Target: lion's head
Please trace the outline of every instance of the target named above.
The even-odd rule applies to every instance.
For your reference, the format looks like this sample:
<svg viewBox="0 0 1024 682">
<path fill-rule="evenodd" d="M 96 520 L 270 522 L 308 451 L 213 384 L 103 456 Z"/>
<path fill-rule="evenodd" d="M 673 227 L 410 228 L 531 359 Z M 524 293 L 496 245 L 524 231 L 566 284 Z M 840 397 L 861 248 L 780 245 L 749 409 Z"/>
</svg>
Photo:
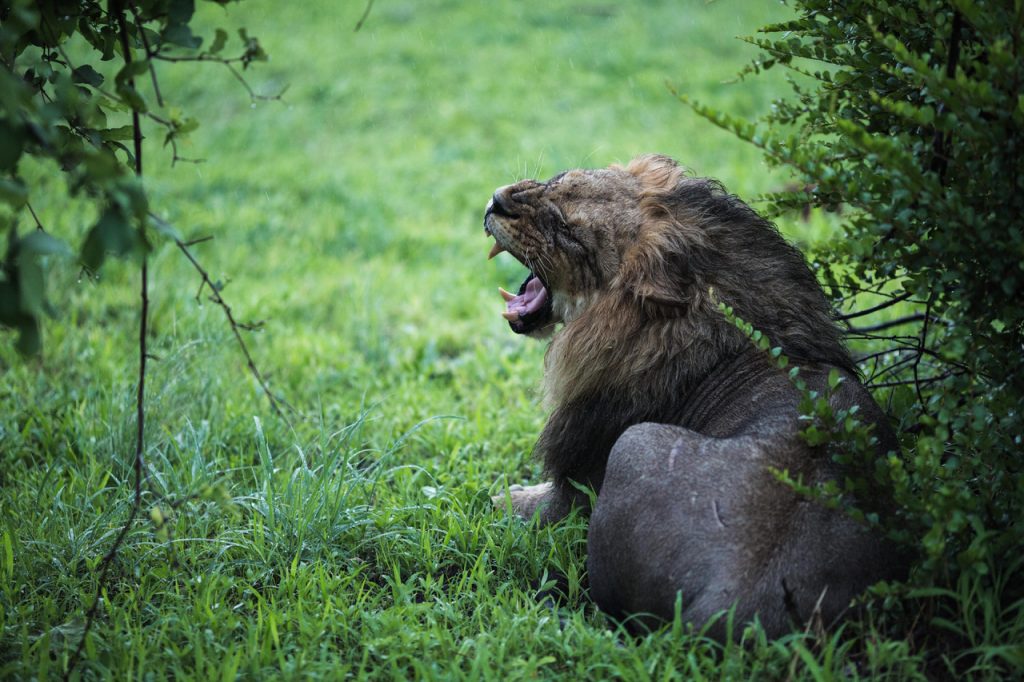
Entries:
<svg viewBox="0 0 1024 682">
<path fill-rule="evenodd" d="M 570 323 L 592 304 L 600 293 L 609 289 L 619 275 L 623 259 L 635 246 L 644 219 L 640 209 L 640 196 L 643 188 L 637 176 L 618 168 L 598 170 L 571 170 L 544 182 L 526 180 L 500 188 L 494 194 L 485 215 L 485 230 L 496 239 L 490 257 L 506 250 L 531 270 L 517 296 L 508 296 L 505 316 L 515 332 L 545 335 L 553 330 L 555 323 Z"/>
<path fill-rule="evenodd" d="M 497 189 L 485 212 L 485 231 L 496 239 L 490 257 L 507 250 L 531 271 L 516 295 L 505 292 L 506 318 L 515 332 L 547 337 L 562 323 L 564 327 L 553 340 L 547 359 L 547 394 L 554 407 L 594 390 L 636 389 L 649 398 L 653 387 L 676 392 L 711 368 L 723 355 L 738 352 L 748 343 L 717 309 L 723 301 L 779 345 L 792 360 L 853 368 L 831 317 L 831 309 L 802 255 L 783 240 L 774 226 L 712 180 L 691 177 L 670 158 L 652 155 L 639 157 L 627 165 L 595 170 L 570 170 L 544 182 L 526 180 Z"/>
</svg>

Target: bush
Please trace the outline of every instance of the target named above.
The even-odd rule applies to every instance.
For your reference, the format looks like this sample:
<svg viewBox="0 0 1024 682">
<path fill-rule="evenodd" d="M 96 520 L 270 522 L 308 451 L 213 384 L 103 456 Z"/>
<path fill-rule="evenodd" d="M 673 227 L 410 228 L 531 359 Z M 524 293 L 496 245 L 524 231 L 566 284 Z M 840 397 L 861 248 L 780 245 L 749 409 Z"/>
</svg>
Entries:
<svg viewBox="0 0 1024 682">
<path fill-rule="evenodd" d="M 1024 390 L 1024 220 L 1024 12 L 1020 3 L 975 1 L 797 0 L 797 19 L 760 29 L 767 37 L 749 38 L 763 53 L 742 75 L 784 66 L 793 72 L 791 95 L 754 123 L 690 102 L 695 111 L 761 148 L 771 163 L 794 168 L 803 189 L 767 196 L 776 211 L 810 205 L 833 209 L 842 205 L 842 238 L 816 252 L 813 263 L 838 304 L 866 379 L 900 424 L 904 453 L 880 464 L 900 506 L 899 518 L 889 520 L 894 535 L 921 553 L 903 604 L 910 619 L 944 635 L 946 671 L 1002 670 L 1001 666 L 1024 666 L 1024 653 L 1019 645 L 1005 646 L 1011 632 L 1024 636 L 1024 596 L 1018 574 L 1024 549 L 1024 466 L 1021 455 Z"/>
<path fill-rule="evenodd" d="M 108 255 L 141 257 L 150 251 L 155 234 L 181 243 L 176 231 L 153 213 L 142 177 L 143 127 L 172 149 L 172 163 L 189 160 L 178 155 L 178 143 L 200 125 L 164 99 L 158 83 L 157 65 L 179 62 L 215 62 L 228 67 L 256 99 L 235 65 L 244 68 L 267 57 L 256 39 L 240 28 L 235 57 L 222 56 L 230 36 L 221 28 L 207 44 L 190 29 L 195 0 L 98 0 L 34 2 L 27 0 L 0 0 L 0 230 L 7 232 L 7 252 L 0 265 L 0 327 L 19 331 L 18 349 L 28 356 L 41 351 L 41 318 L 53 312 L 45 296 L 45 275 L 48 265 L 78 252 L 75 266 L 95 275 Z M 68 193 L 94 206 L 97 219 L 68 239 L 47 230 L 32 205 L 33 199 L 45 203 L 55 190 L 44 181 L 61 175 L 66 181 Z M 29 219 L 34 228 L 20 236 L 17 221 Z M 208 0 L 222 5 L 229 0 Z"/>
</svg>

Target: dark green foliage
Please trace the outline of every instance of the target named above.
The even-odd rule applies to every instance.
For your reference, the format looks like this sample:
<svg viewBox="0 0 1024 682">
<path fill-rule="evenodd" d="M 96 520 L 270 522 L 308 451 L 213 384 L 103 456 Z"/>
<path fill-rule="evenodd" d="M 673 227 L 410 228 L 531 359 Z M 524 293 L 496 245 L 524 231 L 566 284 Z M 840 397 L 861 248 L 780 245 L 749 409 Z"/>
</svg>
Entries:
<svg viewBox="0 0 1024 682">
<path fill-rule="evenodd" d="M 227 41 L 227 34 L 219 28 L 208 50 L 200 51 L 203 41 L 188 28 L 195 8 L 193 0 L 50 1 L 4 0 L 0 5 L 0 229 L 9 233 L 7 253 L 0 274 L 0 326 L 20 330 L 18 348 L 29 355 L 40 350 L 40 315 L 45 311 L 44 276 L 47 261 L 73 252 L 58 239 L 43 240 L 37 235 L 45 230 L 32 209 L 34 174 L 25 175 L 25 156 L 43 162 L 43 175 L 64 175 L 69 192 L 97 205 L 98 218 L 70 238 L 79 253 L 80 266 L 95 273 L 108 255 L 143 254 L 150 249 L 147 230 L 164 231 L 152 221 L 147 193 L 138 176 L 136 141 L 141 141 L 142 125 L 163 130 L 160 138 L 176 152 L 178 140 L 199 125 L 165 104 L 153 65 L 161 61 L 217 61 L 231 68 L 266 58 L 257 40 L 240 31 L 241 55 L 229 59 L 218 56 Z M 17 223 L 29 216 L 37 234 L 19 238 Z"/>
<path fill-rule="evenodd" d="M 763 149 L 769 161 L 795 169 L 805 189 L 769 196 L 777 211 L 808 204 L 834 209 L 843 206 L 843 236 L 815 255 L 815 267 L 842 309 L 867 380 L 900 423 L 904 452 L 884 464 L 901 510 L 893 531 L 922 554 L 912 582 L 917 585 L 975 585 L 980 596 L 1004 607 L 1002 619 L 1022 619 L 1018 559 L 1024 550 L 1024 463 L 1021 458 L 1024 396 L 1024 99 L 1024 5 L 1019 1 L 920 0 L 916 2 L 799 0 L 797 20 L 761 29 L 769 37 L 749 39 L 765 52 L 744 74 L 784 65 L 793 71 L 793 95 L 754 124 L 691 102 L 697 112 Z M 918 591 L 932 624 L 963 644 L 977 623 L 943 627 L 967 616 L 942 612 L 952 592 Z M 1024 652 L 1012 649 L 1002 662 L 1024 666 Z M 874 308 L 873 318 L 855 311 Z M 962 660 L 946 665 L 962 671 Z"/>
</svg>

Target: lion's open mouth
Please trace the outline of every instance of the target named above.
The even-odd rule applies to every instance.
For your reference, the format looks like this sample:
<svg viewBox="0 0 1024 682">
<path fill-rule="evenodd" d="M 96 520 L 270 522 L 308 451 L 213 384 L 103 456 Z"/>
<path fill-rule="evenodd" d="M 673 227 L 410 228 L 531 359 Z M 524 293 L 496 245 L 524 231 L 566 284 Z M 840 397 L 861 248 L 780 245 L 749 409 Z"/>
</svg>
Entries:
<svg viewBox="0 0 1024 682">
<path fill-rule="evenodd" d="M 543 280 L 531 270 L 515 295 L 499 287 L 500 292 L 506 304 L 506 310 L 501 314 L 509 323 L 511 329 L 518 334 L 527 334 L 551 325 L 553 315 L 552 304 L 548 289 Z M 488 255 L 488 260 L 506 250 L 497 240 Z M 486 233 L 492 234 L 490 227 L 485 227 Z"/>
<path fill-rule="evenodd" d="M 506 303 L 506 310 L 501 314 L 509 323 L 512 330 L 520 334 L 526 334 L 549 325 L 552 317 L 552 304 L 547 288 L 539 277 L 531 271 L 520 287 L 517 296 L 499 288 Z"/>
</svg>

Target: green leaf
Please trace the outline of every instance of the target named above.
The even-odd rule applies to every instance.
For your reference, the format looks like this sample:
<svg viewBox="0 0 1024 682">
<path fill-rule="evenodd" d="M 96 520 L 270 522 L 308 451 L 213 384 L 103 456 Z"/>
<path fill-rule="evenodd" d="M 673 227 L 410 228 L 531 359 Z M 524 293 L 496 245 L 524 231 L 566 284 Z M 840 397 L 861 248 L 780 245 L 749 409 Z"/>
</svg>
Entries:
<svg viewBox="0 0 1024 682">
<path fill-rule="evenodd" d="M 37 258 L 27 257 L 22 253 L 18 263 L 17 272 L 18 276 L 19 302 L 21 311 L 35 317 L 41 316 L 44 310 L 45 287 L 43 269 Z"/>
<path fill-rule="evenodd" d="M 135 231 L 123 212 L 116 207 L 112 206 L 107 208 L 98 221 L 90 230 L 83 244 L 81 256 L 82 264 L 92 272 L 97 272 L 108 254 L 120 256 L 129 252 L 139 243 Z"/>
<path fill-rule="evenodd" d="M 163 41 L 169 43 L 192 49 L 196 49 L 200 47 L 202 43 L 202 38 L 194 36 L 189 26 L 185 24 L 169 24 L 164 30 L 161 35 Z"/>
<path fill-rule="evenodd" d="M 117 91 L 118 95 L 134 110 L 141 113 L 145 113 L 148 109 L 145 101 L 136 89 L 126 84 L 118 86 Z"/>
<path fill-rule="evenodd" d="M 40 230 L 35 230 L 19 240 L 21 254 L 46 255 L 71 256 L 71 250 L 65 242 L 56 238 L 49 234 Z"/>
<path fill-rule="evenodd" d="M 41 336 L 38 318 L 27 318 L 17 326 L 20 333 L 16 344 L 16 348 L 22 355 L 29 356 L 37 355 L 41 349 Z"/>
<path fill-rule="evenodd" d="M 0 119 L 0 172 L 9 172 L 14 170 L 21 155 L 24 147 L 25 137 L 24 129 L 5 120 Z"/>
<path fill-rule="evenodd" d="M 218 28 L 215 32 L 215 37 L 207 52 L 211 54 L 218 54 L 224 47 L 228 38 L 228 34 L 225 30 Z"/>
<path fill-rule="evenodd" d="M 131 140 L 134 136 L 134 127 L 131 125 L 119 126 L 121 127 L 107 129 L 99 131 L 101 137 L 106 141 L 123 140 Z"/>
<path fill-rule="evenodd" d="M 74 83 L 89 85 L 93 87 L 99 87 L 104 81 L 104 77 L 90 65 L 83 65 L 74 69 L 72 73 L 72 79 Z"/>
<path fill-rule="evenodd" d="M 147 72 L 149 65 L 149 60 L 143 59 L 126 63 L 118 72 L 115 78 L 115 82 L 120 85 L 126 83 L 130 80 Z"/>
<path fill-rule="evenodd" d="M 191 21 L 195 9 L 194 0 L 170 0 L 167 9 L 167 15 L 169 23 L 176 24 L 186 24 Z"/>
<path fill-rule="evenodd" d="M 27 190 L 23 182 L 19 178 L 12 179 L 0 178 L 0 200 L 8 204 L 14 208 L 18 208 L 24 205 L 27 200 Z"/>
</svg>

